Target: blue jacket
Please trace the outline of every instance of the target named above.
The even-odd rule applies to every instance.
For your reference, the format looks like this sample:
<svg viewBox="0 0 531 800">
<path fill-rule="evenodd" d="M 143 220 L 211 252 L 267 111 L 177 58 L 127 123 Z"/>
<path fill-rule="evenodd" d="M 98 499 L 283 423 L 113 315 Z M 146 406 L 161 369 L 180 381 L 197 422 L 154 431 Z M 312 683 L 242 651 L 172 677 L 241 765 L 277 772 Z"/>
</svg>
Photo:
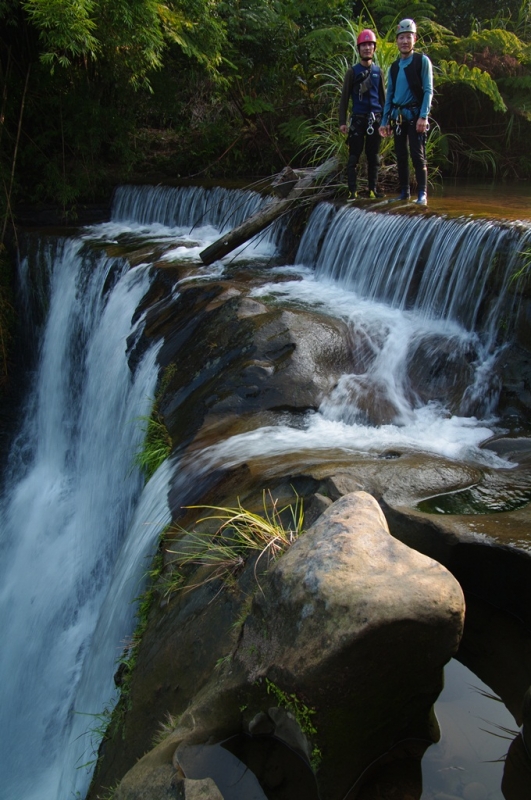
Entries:
<svg viewBox="0 0 531 800">
<path fill-rule="evenodd" d="M 382 125 L 387 125 L 390 119 L 396 119 L 400 113 L 407 119 L 418 117 L 427 118 L 430 111 L 433 94 L 433 77 L 431 61 L 427 56 L 413 53 L 406 59 L 397 59 L 391 66 L 388 72 L 387 85 L 387 94 L 382 121 Z M 412 106 L 416 107 L 413 112 Z"/>
</svg>

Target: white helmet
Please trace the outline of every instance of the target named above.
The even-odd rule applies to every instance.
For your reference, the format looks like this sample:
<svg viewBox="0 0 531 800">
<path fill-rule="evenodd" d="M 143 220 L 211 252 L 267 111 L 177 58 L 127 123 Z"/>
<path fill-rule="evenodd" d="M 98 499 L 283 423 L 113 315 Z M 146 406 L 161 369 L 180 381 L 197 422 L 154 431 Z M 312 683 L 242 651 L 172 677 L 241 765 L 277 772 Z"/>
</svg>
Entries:
<svg viewBox="0 0 531 800">
<path fill-rule="evenodd" d="M 406 18 L 398 23 L 396 32 L 397 36 L 402 33 L 408 33 L 417 34 L 417 29 L 416 24 L 413 19 Z"/>
</svg>

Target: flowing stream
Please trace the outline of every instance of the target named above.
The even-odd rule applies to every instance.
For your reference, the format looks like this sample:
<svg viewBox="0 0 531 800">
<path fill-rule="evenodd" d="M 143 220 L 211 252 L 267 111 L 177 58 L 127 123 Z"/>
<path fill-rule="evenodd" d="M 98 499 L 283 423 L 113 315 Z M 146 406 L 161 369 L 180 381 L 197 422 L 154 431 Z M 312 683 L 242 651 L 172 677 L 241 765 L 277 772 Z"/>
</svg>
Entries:
<svg viewBox="0 0 531 800">
<path fill-rule="evenodd" d="M 116 191 L 111 221 L 82 231 L 77 239 L 43 239 L 39 245 L 40 293 L 36 293 L 36 261 L 26 257 L 20 261 L 21 305 L 26 309 L 28 333 L 38 345 L 38 358 L 5 475 L 0 510 L 2 537 L 0 613 L 4 644 L 0 653 L 1 762 L 0 800 L 67 800 L 86 793 L 102 717 L 116 700 L 113 675 L 125 641 L 134 628 L 134 598 L 141 593 L 148 561 L 168 520 L 167 489 L 174 465 L 164 464 L 146 486 L 134 460 L 144 438 L 141 418 L 149 415 L 158 376 L 156 344 L 132 370 L 127 357 L 144 324 L 135 313 L 150 284 L 151 266 L 147 263 L 130 268 L 125 258 L 109 257 L 99 245 L 150 243 L 168 261 L 188 262 L 199 279 L 217 278 L 240 260 L 264 272 L 252 294 L 274 296 L 282 303 L 314 307 L 348 322 L 361 369 L 343 377 L 318 412 L 309 413 L 303 425 L 262 428 L 234 436 L 204 451 L 190 471 L 241 463 L 247 459 L 305 450 L 325 454 L 332 448 L 368 454 L 397 446 L 479 464 L 500 465 L 501 459 L 478 446 L 493 432 L 498 391 L 493 366 L 504 343 L 498 339 L 501 317 L 511 312 L 502 298 L 486 296 L 486 276 L 500 268 L 507 283 L 517 268 L 518 255 L 531 241 L 531 226 L 525 222 L 507 225 L 432 217 L 423 219 L 374 214 L 322 204 L 312 214 L 294 264 L 270 266 L 282 235 L 284 222 L 222 262 L 203 268 L 197 254 L 224 231 L 239 223 L 264 202 L 256 192 L 123 186 Z M 431 364 L 440 352 L 453 355 L 449 373 L 426 387 L 414 372 L 418 357 Z M 466 376 L 457 386 L 452 376 L 457 368 Z"/>
</svg>

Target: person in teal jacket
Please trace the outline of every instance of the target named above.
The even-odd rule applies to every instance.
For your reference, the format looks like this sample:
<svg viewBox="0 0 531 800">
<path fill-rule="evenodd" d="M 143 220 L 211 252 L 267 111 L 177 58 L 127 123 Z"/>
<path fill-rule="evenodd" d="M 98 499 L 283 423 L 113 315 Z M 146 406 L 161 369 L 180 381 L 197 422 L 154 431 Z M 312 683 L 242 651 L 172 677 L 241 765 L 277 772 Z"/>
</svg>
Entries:
<svg viewBox="0 0 531 800">
<path fill-rule="evenodd" d="M 380 135 L 387 136 L 393 133 L 400 189 L 399 199 L 408 200 L 410 196 L 408 145 L 415 172 L 418 194 L 416 202 L 420 205 L 427 205 L 427 175 L 426 142 L 428 127 L 428 120 L 433 94 L 433 77 L 431 61 L 426 55 L 415 53 L 414 48 L 417 37 L 416 23 L 411 19 L 404 19 L 397 26 L 397 44 L 400 56 L 389 68 L 387 80 L 387 95 L 380 127 Z"/>
<path fill-rule="evenodd" d="M 381 142 L 378 130 L 381 120 L 385 95 L 381 70 L 373 61 L 376 44 L 376 36 L 372 30 L 366 29 L 361 31 L 357 38 L 357 44 L 360 61 L 348 69 L 344 79 L 339 109 L 339 129 L 344 134 L 348 134 L 349 157 L 347 164 L 347 177 L 349 192 L 349 200 L 357 198 L 357 173 L 359 160 L 364 148 L 367 159 L 369 197 L 374 198 L 380 195 L 377 188 L 379 161 L 379 150 Z M 352 105 L 352 113 L 349 127 L 347 125 L 347 114 L 350 101 Z"/>
</svg>

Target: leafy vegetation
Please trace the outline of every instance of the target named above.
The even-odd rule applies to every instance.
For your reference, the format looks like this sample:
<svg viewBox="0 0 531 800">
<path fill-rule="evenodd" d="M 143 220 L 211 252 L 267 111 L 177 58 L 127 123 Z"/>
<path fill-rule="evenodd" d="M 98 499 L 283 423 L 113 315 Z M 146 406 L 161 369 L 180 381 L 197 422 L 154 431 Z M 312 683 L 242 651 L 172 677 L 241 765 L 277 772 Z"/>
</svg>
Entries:
<svg viewBox="0 0 531 800">
<path fill-rule="evenodd" d="M 531 160 L 527 143 L 531 128 L 531 12 L 528 0 L 507 0 L 501 5 L 493 0 L 442 0 L 437 4 L 423 0 L 360 0 L 353 5 L 345 0 L 235 0 L 134 0 L 0 0 L 0 181 L 2 241 L 11 227 L 19 201 L 57 204 L 65 217 L 75 217 L 80 204 L 102 200 L 116 183 L 141 176 L 217 178 L 271 174 L 289 163 L 301 166 L 326 153 L 327 147 L 345 148 L 336 128 L 337 82 L 356 55 L 354 33 L 367 24 L 379 33 L 377 56 L 384 71 L 396 53 L 394 32 L 397 18 L 413 15 L 420 28 L 419 48 L 433 58 L 436 90 L 433 114 L 441 133 L 440 168 L 447 174 L 472 174 L 531 177 Z M 383 161 L 392 162 L 391 152 L 384 148 Z"/>
<path fill-rule="evenodd" d="M 155 404 L 150 417 L 140 417 L 139 421 L 143 428 L 145 435 L 142 447 L 137 453 L 135 457 L 135 463 L 145 475 L 146 481 L 150 478 L 171 452 L 172 444 L 171 438 L 165 424 L 159 415 Z"/>
<path fill-rule="evenodd" d="M 141 470 L 148 481 L 165 459 L 170 455 L 172 447 L 172 440 L 168 430 L 159 412 L 159 400 L 169 385 L 177 369 L 175 363 L 170 363 L 164 371 L 156 397 L 149 417 L 141 417 L 138 421 L 141 425 L 145 435 L 142 446 L 136 454 L 134 462 Z"/>
<path fill-rule="evenodd" d="M 164 721 L 159 724 L 159 728 L 152 741 L 153 748 L 161 742 L 177 727 L 179 720 L 179 715 L 173 715 L 168 712 Z"/>
<path fill-rule="evenodd" d="M 294 693 L 287 694 L 273 682 L 266 678 L 265 680 L 267 693 L 272 695 L 280 708 L 284 708 L 291 713 L 297 722 L 301 730 L 310 740 L 317 732 L 312 718 L 316 713 L 315 709 L 309 707 Z M 322 759 L 322 755 L 318 747 L 314 746 L 312 750 L 311 759 L 312 766 L 316 771 Z"/>
</svg>

